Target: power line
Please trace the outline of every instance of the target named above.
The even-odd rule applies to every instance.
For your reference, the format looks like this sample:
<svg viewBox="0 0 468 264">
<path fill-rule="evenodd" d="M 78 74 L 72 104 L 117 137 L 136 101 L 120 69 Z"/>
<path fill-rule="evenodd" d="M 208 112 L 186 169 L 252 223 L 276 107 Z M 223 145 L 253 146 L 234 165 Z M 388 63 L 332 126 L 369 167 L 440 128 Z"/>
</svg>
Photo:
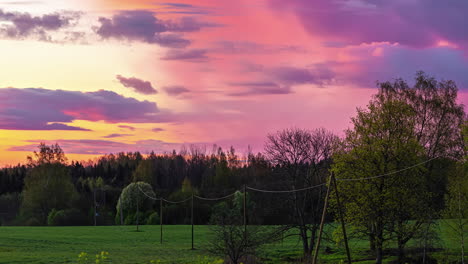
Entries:
<svg viewBox="0 0 468 264">
<path fill-rule="evenodd" d="M 213 201 L 222 200 L 230 197 L 236 194 L 234 193 L 227 195 L 223 197 L 215 198 L 210 198 L 202 197 L 195 195 L 193 196 L 196 198 L 202 200 Z"/>
<path fill-rule="evenodd" d="M 139 185 L 140 184 L 136 184 L 138 188 L 144 195 L 150 199 L 157 201 L 158 201 L 162 199 L 160 198 L 153 197 L 144 192 Z"/>
<path fill-rule="evenodd" d="M 402 169 L 387 173 L 375 176 L 368 177 L 362 178 L 349 178 L 345 179 L 341 178 L 336 178 L 336 180 L 341 181 L 356 181 L 373 179 L 388 176 L 402 172 L 416 167 L 420 166 L 433 160 L 438 158 L 439 157 L 434 157 L 430 159 L 419 163 Z"/>
<path fill-rule="evenodd" d="M 163 198 L 162 199 L 163 201 L 169 203 L 174 204 L 178 204 L 186 202 L 192 199 L 191 198 L 190 196 L 189 198 L 179 201 L 173 201 L 167 200 Z"/>
<path fill-rule="evenodd" d="M 247 186 L 246 185 L 246 189 L 248 189 L 254 191 L 268 193 L 290 193 L 302 191 L 313 189 L 319 187 L 326 185 L 326 183 L 322 183 L 322 184 L 317 185 L 304 188 L 291 190 L 266 190 L 258 189 Z"/>
</svg>

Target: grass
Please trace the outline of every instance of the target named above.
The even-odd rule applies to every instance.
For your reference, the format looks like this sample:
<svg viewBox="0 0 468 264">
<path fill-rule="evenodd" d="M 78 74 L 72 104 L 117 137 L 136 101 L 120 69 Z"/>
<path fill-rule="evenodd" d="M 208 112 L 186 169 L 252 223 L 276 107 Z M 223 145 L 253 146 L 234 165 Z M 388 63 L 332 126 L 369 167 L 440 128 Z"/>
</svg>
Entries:
<svg viewBox="0 0 468 264">
<path fill-rule="evenodd" d="M 148 263 L 152 260 L 161 260 L 161 263 L 194 263 L 202 256 L 209 255 L 205 248 L 208 241 L 208 226 L 195 226 L 195 244 L 196 250 L 191 250 L 191 227 L 182 225 L 172 226 L 164 226 L 164 238 L 162 246 L 160 242 L 160 226 L 140 226 L 140 232 L 135 232 L 135 226 L 66 227 L 0 227 L 0 264 L 13 263 L 77 263 L 79 253 L 86 252 L 92 256 L 102 251 L 107 251 L 113 263 Z M 301 244 L 297 238 L 289 237 L 282 242 L 278 242 L 267 246 L 262 257 L 263 262 L 270 263 L 278 263 L 295 262 L 301 254 Z M 449 255 L 451 259 L 455 258 L 460 244 L 455 243 L 445 225 L 441 224 L 440 232 L 442 232 L 440 243 L 450 250 L 431 253 L 440 258 Z M 359 263 L 373 263 L 372 259 L 367 252 L 368 243 L 364 240 L 354 239 L 350 241 L 353 260 L 359 260 Z M 335 263 L 345 259 L 345 253 L 343 249 L 336 249 L 331 241 L 324 241 L 322 248 L 329 247 L 334 249 L 332 253 L 321 252 L 320 258 L 322 262 Z M 388 257 L 385 262 L 391 261 L 394 257 Z"/>
</svg>

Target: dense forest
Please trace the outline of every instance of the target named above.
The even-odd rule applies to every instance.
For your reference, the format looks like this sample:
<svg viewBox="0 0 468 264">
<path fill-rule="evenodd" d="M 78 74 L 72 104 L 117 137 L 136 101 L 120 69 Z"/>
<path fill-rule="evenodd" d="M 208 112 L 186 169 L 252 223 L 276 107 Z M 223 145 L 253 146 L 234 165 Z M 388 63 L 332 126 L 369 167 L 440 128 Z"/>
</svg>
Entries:
<svg viewBox="0 0 468 264">
<path fill-rule="evenodd" d="M 148 197 L 162 197 L 171 201 L 180 201 L 195 195 L 207 198 L 222 197 L 249 187 L 247 212 L 249 224 L 278 224 L 299 230 L 305 255 L 310 255 L 314 246 L 329 178 L 332 172 L 337 179 L 343 202 L 343 215 L 347 222 L 353 225 L 354 231 L 369 237 L 370 247 L 379 260 L 386 241 L 396 238 L 401 255 L 408 241 L 415 238 L 436 219 L 446 218 L 466 219 L 458 225 L 463 232 L 467 225 L 468 182 L 466 161 L 467 131 L 467 120 L 463 105 L 457 103 L 457 88 L 452 81 L 439 81 L 418 72 L 413 87 L 400 79 L 379 84 L 379 89 L 365 108 L 359 108 L 351 120 L 353 127 L 345 131 L 345 136 L 341 138 L 324 129 L 307 130 L 298 128 L 280 130 L 266 136 L 264 150 L 256 154 L 238 155 L 233 147 L 225 150 L 214 145 L 209 152 L 204 146 L 191 145 L 171 153 L 142 155 L 138 152 L 105 155 L 92 162 L 68 162 L 65 154 L 58 145 L 49 146 L 41 144 L 38 151 L 28 158 L 26 164 L 2 168 L 0 172 L 0 225 L 95 225 L 134 224 L 137 220 L 141 224 L 159 224 L 159 204 Z M 188 203 L 165 203 L 163 221 L 168 224 L 190 224 L 190 207 Z M 195 206 L 195 224 L 209 224 L 211 214 L 233 201 L 226 199 L 221 201 L 196 201 Z M 332 198 L 327 221 L 333 221 L 340 209 Z M 268 193 L 261 190 L 296 190 L 306 188 L 300 192 Z"/>
</svg>

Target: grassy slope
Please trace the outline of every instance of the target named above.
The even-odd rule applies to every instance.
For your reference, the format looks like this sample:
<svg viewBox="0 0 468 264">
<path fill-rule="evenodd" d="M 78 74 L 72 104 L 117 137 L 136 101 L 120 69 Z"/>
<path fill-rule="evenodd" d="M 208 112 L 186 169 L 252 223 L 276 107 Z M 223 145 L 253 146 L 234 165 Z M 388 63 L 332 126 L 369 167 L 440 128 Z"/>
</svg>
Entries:
<svg viewBox="0 0 468 264">
<path fill-rule="evenodd" d="M 162 246 L 159 242 L 159 226 L 140 226 L 141 232 L 135 232 L 135 227 L 129 226 L 122 227 L 118 226 L 108 226 L 106 227 L 0 227 L 0 263 L 76 263 L 77 255 L 81 252 L 86 252 L 92 255 L 102 251 L 108 251 L 113 263 L 147 263 L 151 260 L 160 260 L 165 263 L 193 263 L 201 256 L 209 254 L 203 249 L 207 242 L 208 226 L 195 226 L 195 246 L 197 250 L 191 251 L 191 226 L 164 226 L 164 242 Z M 264 256 L 265 261 L 276 263 L 289 259 L 297 258 L 301 253 L 301 245 L 297 238 L 290 237 L 282 243 L 278 243 L 267 246 Z M 353 259 L 368 259 L 365 252 L 367 245 L 366 241 L 354 240 L 350 242 Z M 447 246 L 454 251 L 458 249 L 459 245 L 451 240 L 451 236 L 443 225 L 441 229 L 442 246 Z M 345 257 L 344 251 L 340 249 L 333 254 L 321 254 L 322 259 L 332 263 L 336 263 Z M 363 261 L 362 263 L 372 263 L 372 261 Z M 332 246 L 325 241 L 324 245 Z"/>
</svg>

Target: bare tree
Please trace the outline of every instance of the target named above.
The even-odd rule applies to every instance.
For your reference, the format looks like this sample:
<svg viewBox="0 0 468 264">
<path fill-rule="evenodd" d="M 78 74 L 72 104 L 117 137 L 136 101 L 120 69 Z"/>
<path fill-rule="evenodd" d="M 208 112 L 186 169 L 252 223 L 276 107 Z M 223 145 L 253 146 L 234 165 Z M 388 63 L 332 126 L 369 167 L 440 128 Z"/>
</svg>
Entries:
<svg viewBox="0 0 468 264">
<path fill-rule="evenodd" d="M 247 260 L 255 257 L 261 247 L 266 244 L 276 241 L 279 237 L 277 231 L 267 226 L 255 225 L 243 226 L 242 210 L 243 206 L 242 200 L 243 194 L 237 193 L 234 204 L 231 208 L 225 201 L 217 205 L 215 211 L 210 220 L 211 225 L 210 229 L 211 235 L 208 251 L 223 258 L 227 257 L 232 264 L 237 264 L 241 262 L 246 263 Z"/>
<path fill-rule="evenodd" d="M 281 175 L 285 184 L 282 185 L 288 189 L 296 189 L 305 188 L 318 185 L 325 183 L 331 163 L 331 158 L 333 150 L 339 139 L 336 135 L 322 128 L 310 131 L 296 128 L 290 128 L 268 135 L 267 141 L 265 145 L 265 154 L 272 164 L 279 167 L 283 172 Z M 326 190 L 322 187 L 301 192 L 291 192 L 287 200 L 287 206 L 292 207 L 291 218 L 288 225 L 283 229 L 298 229 L 302 243 L 305 261 L 309 261 L 316 242 L 316 238 L 320 222 L 320 217 L 323 206 L 323 202 Z"/>
</svg>

